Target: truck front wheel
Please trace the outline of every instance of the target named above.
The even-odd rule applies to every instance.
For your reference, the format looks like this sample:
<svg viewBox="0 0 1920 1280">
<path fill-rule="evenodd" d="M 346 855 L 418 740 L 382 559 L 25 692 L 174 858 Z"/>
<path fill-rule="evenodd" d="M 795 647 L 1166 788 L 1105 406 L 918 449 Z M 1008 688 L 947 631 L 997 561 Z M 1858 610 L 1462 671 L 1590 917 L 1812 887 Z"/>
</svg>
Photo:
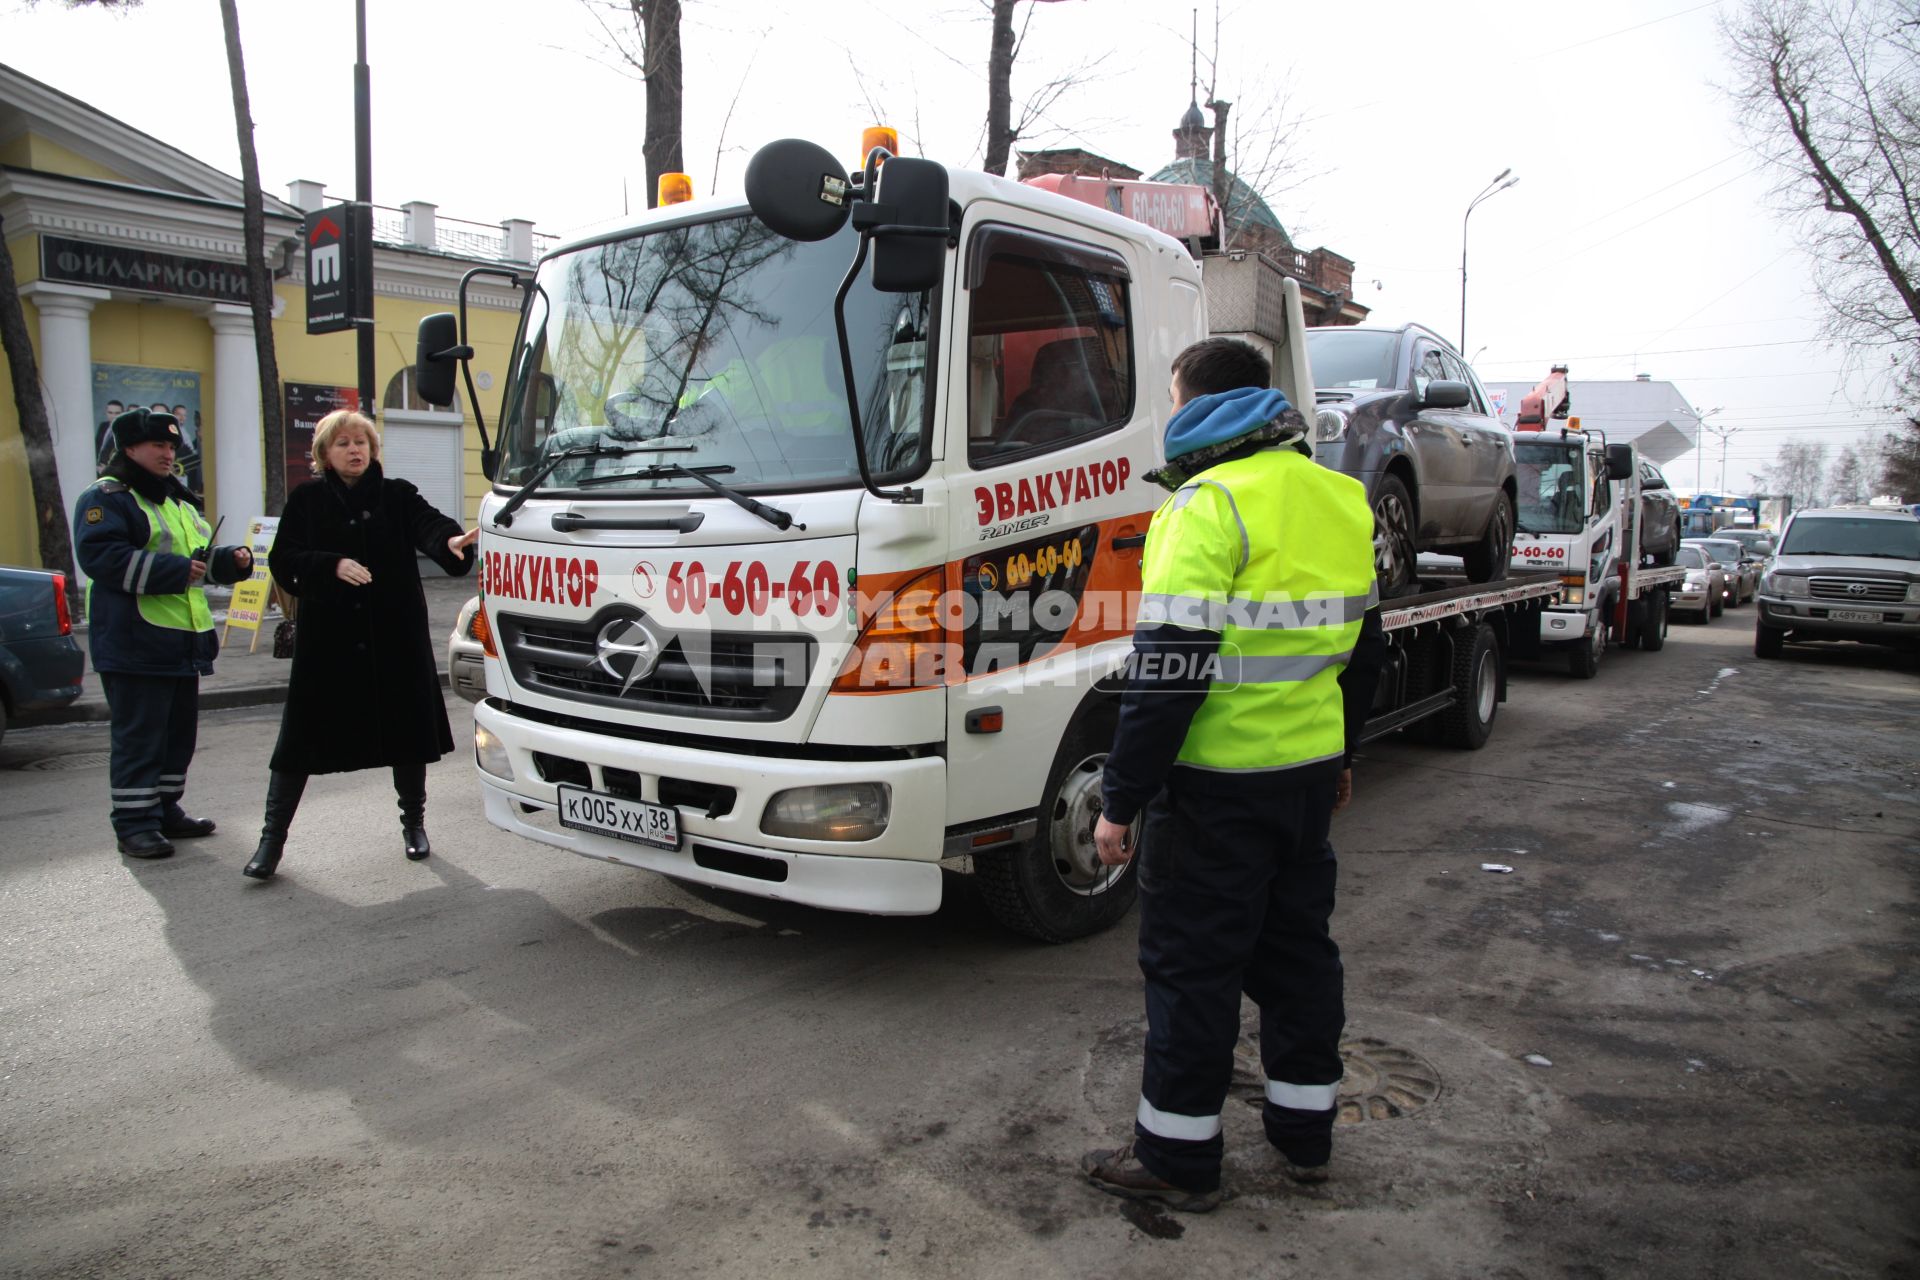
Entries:
<svg viewBox="0 0 1920 1280">
<path fill-rule="evenodd" d="M 1582 679 L 1591 679 L 1596 675 L 1605 652 L 1610 628 L 1606 621 L 1607 610 L 1604 601 L 1599 611 L 1590 621 L 1588 634 L 1569 650 L 1569 669 L 1572 676 Z"/>
<path fill-rule="evenodd" d="M 1132 905 L 1137 892 L 1137 856 L 1119 867 L 1101 865 L 1093 843 L 1093 827 L 1102 810 L 1102 772 L 1117 720 L 1111 711 L 1100 711 L 1086 718 L 1069 736 L 1055 760 L 1040 807 L 1035 835 L 1023 848 L 975 860 L 975 879 L 989 910 L 1006 928 L 1046 942 L 1065 942 L 1099 933 L 1120 919 Z M 1136 820 L 1132 834 L 1137 850 L 1140 825 Z"/>
</svg>

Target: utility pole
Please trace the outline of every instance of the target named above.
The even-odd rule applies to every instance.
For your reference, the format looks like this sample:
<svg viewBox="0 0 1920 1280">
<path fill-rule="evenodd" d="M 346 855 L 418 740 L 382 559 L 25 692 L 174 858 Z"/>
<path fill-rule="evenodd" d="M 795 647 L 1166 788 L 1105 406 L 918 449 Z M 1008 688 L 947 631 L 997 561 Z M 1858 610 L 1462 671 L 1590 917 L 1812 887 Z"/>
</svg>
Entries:
<svg viewBox="0 0 1920 1280">
<path fill-rule="evenodd" d="M 371 418 L 374 414 L 375 361 L 372 180 L 370 106 L 370 70 L 367 63 L 366 0 L 355 0 L 357 35 L 357 60 L 354 73 L 356 170 L 354 237 L 354 258 L 357 278 L 355 288 L 365 314 L 356 317 L 359 410 Z"/>
<path fill-rule="evenodd" d="M 1727 449 L 1730 437 L 1737 432 L 1738 428 L 1727 426 L 1709 426 L 1704 429 L 1721 440 L 1722 450 L 1720 485 L 1720 492 L 1724 495 L 1726 488 Z"/>
<path fill-rule="evenodd" d="M 1696 478 L 1695 491 L 1699 492 L 1704 487 L 1702 475 L 1703 471 L 1704 441 L 1700 438 L 1702 433 L 1712 430 L 1706 425 L 1706 419 L 1723 411 L 1723 407 L 1717 406 L 1704 412 L 1694 408 L 1697 426 L 1695 447 L 1696 457 Z"/>
</svg>

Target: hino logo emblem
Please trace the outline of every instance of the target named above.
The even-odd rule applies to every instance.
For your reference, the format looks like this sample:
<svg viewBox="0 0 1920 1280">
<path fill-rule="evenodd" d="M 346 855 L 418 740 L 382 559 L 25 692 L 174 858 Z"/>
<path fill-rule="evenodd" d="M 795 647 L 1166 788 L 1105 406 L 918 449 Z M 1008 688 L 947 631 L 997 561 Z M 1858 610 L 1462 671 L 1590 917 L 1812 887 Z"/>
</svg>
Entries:
<svg viewBox="0 0 1920 1280">
<path fill-rule="evenodd" d="M 1846 589 L 1849 594 L 1854 595 L 1864 595 L 1868 593 L 1869 589 L 1868 585 L 1861 583 L 1852 583 L 1847 585 Z"/>
<path fill-rule="evenodd" d="M 620 692 L 623 696 L 634 683 L 646 679 L 657 668 L 664 646 L 660 639 L 642 619 L 623 617 L 611 620 L 600 629 L 595 644 L 595 664 L 611 676 L 622 681 Z M 615 665 L 618 660 L 629 664 L 624 672 Z"/>
</svg>

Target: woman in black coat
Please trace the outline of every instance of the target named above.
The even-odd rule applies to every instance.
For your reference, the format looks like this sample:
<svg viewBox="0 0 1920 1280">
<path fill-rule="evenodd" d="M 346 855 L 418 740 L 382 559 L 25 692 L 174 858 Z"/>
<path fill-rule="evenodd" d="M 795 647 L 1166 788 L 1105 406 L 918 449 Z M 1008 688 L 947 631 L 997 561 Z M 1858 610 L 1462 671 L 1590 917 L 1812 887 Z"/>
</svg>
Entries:
<svg viewBox="0 0 1920 1280">
<path fill-rule="evenodd" d="M 454 749 L 434 658 L 416 552 L 429 556 L 452 576 L 465 575 L 472 566 L 467 550 L 478 537 L 432 507 L 408 481 L 382 475 L 378 432 L 365 416 L 345 409 L 321 419 L 313 445 L 315 478 L 289 494 L 268 561 L 275 581 L 300 601 L 288 696 L 274 753 L 260 844 L 243 873 L 262 880 L 273 876 L 308 775 L 390 767 L 399 807 L 406 857 L 417 861 L 430 855 L 424 823 L 426 765 Z"/>
</svg>

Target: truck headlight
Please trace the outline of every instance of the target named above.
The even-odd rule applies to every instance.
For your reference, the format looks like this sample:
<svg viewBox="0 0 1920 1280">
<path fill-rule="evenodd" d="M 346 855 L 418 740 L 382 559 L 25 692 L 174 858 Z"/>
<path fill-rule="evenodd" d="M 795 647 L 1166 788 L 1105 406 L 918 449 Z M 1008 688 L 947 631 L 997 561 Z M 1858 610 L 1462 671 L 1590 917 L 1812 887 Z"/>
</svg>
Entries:
<svg viewBox="0 0 1920 1280">
<path fill-rule="evenodd" d="M 1809 579 L 1805 576 L 1774 573 L 1768 573 L 1763 581 L 1762 590 L 1768 594 L 1784 597 L 1795 597 L 1804 598 L 1810 595 Z M 1910 590 L 1909 598 L 1916 598 Z"/>
<path fill-rule="evenodd" d="M 890 787 L 884 783 L 854 783 L 789 789 L 775 794 L 768 802 L 760 823 L 763 834 L 783 837 L 835 841 L 867 841 L 884 833 L 890 817 Z"/>
<path fill-rule="evenodd" d="M 1908 603 L 1920 603 L 1920 581 L 1909 585 L 1907 592 L 1906 599 Z"/>
<path fill-rule="evenodd" d="M 1337 442 L 1344 440 L 1348 426 L 1348 417 L 1343 411 L 1333 408 L 1320 408 L 1315 416 L 1314 437 L 1315 443 Z"/>
<path fill-rule="evenodd" d="M 475 748 L 476 762 L 481 769 L 493 776 L 509 781 L 514 777 L 508 754 L 503 743 L 485 727 L 475 724 Z"/>
</svg>

